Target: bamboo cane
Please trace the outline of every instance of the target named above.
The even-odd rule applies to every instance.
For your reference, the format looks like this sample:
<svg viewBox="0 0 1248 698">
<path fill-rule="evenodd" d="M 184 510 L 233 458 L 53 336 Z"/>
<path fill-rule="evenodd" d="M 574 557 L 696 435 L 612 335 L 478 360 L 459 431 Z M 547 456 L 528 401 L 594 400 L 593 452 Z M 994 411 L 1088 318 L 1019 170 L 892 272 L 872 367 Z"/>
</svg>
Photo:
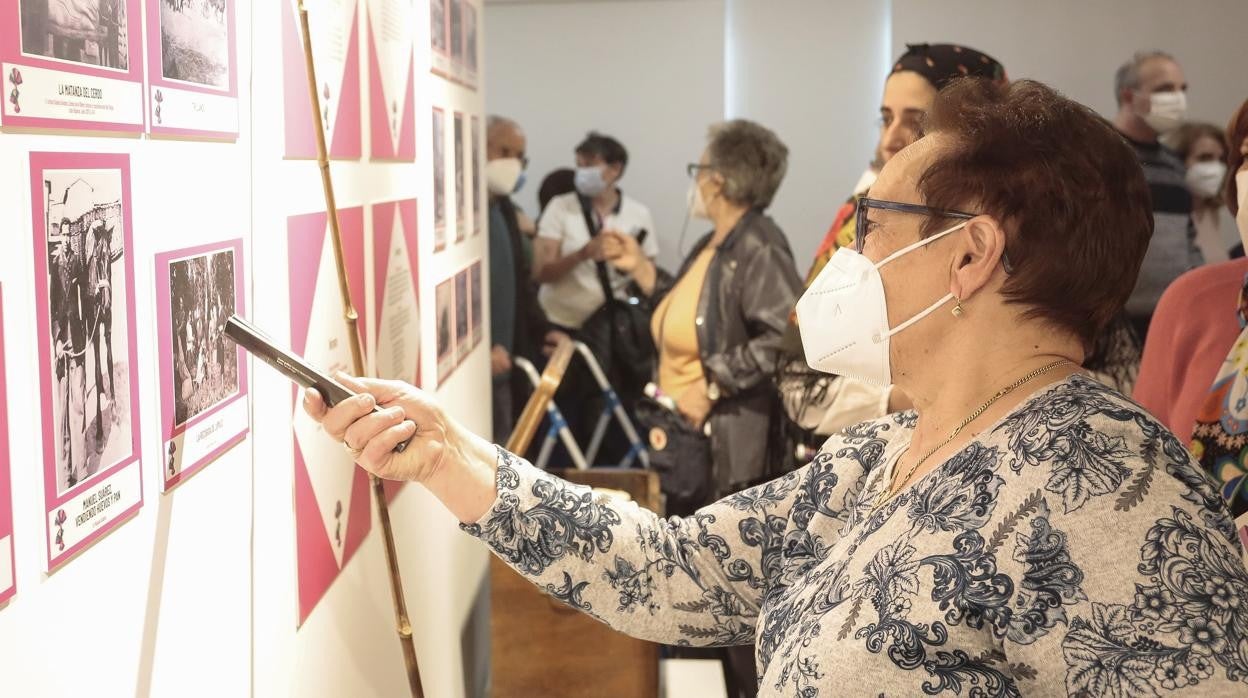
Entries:
<svg viewBox="0 0 1248 698">
<path fill-rule="evenodd" d="M 343 246 L 330 170 L 327 144 L 320 112 L 320 104 L 307 11 L 303 0 L 298 0 L 298 6 L 312 115 L 316 125 L 315 129 L 319 167 L 333 246 L 340 290 L 348 332 L 354 372 L 358 377 L 364 375 L 364 363 L 357 325 L 358 315 L 350 296 L 350 288 L 343 253 Z M 383 483 L 377 476 L 370 476 L 373 494 L 378 510 L 396 620 L 396 628 L 402 649 L 411 693 L 416 698 L 424 697 L 402 584 L 394 539 Z"/>
</svg>

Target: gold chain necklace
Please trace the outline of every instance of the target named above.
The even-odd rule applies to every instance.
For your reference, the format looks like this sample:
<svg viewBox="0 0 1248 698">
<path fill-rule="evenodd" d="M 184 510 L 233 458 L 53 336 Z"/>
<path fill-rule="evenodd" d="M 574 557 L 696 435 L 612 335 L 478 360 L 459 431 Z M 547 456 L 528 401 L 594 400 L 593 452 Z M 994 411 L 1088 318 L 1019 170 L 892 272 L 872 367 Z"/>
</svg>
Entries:
<svg viewBox="0 0 1248 698">
<path fill-rule="evenodd" d="M 965 427 L 983 415 L 992 405 L 1018 388 L 1046 373 L 1066 363 L 1074 363 L 1065 358 L 1039 368 L 1029 373 L 1008 386 L 1000 390 L 980 406 L 959 424 L 945 440 L 921 456 L 909 469 L 900 482 L 903 487 L 926 460 L 957 438 Z M 899 493 L 900 489 L 894 491 L 891 483 L 879 495 L 872 509 L 873 514 Z"/>
</svg>

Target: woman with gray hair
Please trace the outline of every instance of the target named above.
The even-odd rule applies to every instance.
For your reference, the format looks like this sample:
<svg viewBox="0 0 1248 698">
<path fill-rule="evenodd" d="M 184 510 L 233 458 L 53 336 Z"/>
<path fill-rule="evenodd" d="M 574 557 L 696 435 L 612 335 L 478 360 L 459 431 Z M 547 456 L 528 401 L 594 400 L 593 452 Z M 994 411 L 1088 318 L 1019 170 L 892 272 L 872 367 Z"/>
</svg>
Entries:
<svg viewBox="0 0 1248 698">
<path fill-rule="evenodd" d="M 788 149 L 771 130 L 751 121 L 734 120 L 712 126 L 700 162 L 688 165 L 691 216 L 709 221 L 714 229 L 697 242 L 674 279 L 659 279 L 654 264 L 641 251 L 635 239 L 621 239 L 621 253 L 610 261 L 618 270 L 631 274 L 643 293 L 655 302 L 651 330 L 659 353 L 657 387 L 674 401 L 677 411 L 698 431 L 708 425 L 713 476 L 702 501 L 668 501 L 672 514 L 688 513 L 709 502 L 750 485 L 766 477 L 766 440 L 776 404 L 773 375 L 788 315 L 802 288 L 785 234 L 765 212 L 786 174 Z"/>
<path fill-rule="evenodd" d="M 638 287 L 656 303 L 650 327 L 658 350 L 657 388 L 672 399 L 681 417 L 709 439 L 709 469 L 672 478 L 683 483 L 705 476 L 706 482 L 692 489 L 665 490 L 668 515 L 689 515 L 703 506 L 776 475 L 767 468 L 768 435 L 780 407 L 773 378 L 788 315 L 803 287 L 786 236 L 766 213 L 786 173 L 788 149 L 771 130 L 748 120 L 733 120 L 712 126 L 699 162 L 686 167 L 690 178 L 689 203 L 691 216 L 711 222 L 713 229 L 698 241 L 674 279 L 660 274 L 632 236 L 619 236 L 621 253 L 610 261 L 619 270 L 631 274 Z M 752 645 L 725 648 L 721 655 L 730 696 L 755 696 L 756 682 Z M 698 464 L 680 461 L 676 468 L 695 469 Z M 650 435 L 652 450 L 666 446 Z"/>
</svg>

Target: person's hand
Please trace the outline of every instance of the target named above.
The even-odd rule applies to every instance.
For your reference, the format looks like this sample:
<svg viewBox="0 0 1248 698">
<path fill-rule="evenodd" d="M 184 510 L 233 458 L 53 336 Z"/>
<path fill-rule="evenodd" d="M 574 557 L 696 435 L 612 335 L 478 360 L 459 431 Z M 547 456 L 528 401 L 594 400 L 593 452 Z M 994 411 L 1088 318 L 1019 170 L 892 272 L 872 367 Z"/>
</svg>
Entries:
<svg viewBox="0 0 1248 698">
<path fill-rule="evenodd" d="M 359 379 L 339 374 L 337 380 L 358 394 L 327 410 L 321 394 L 313 388 L 304 391 L 303 408 L 315 420 L 320 423 L 330 437 L 345 444 L 361 467 L 383 479 L 425 482 L 445 466 L 449 455 L 461 451 L 457 436 L 459 431 L 438 405 L 417 388 L 398 381 Z M 395 453 L 395 446 L 411 438 L 403 453 Z M 372 412 L 374 404 L 384 408 L 379 412 Z"/>
<path fill-rule="evenodd" d="M 598 262 L 607 261 L 619 255 L 619 242 L 616 238 L 619 234 L 608 231 L 604 231 L 593 237 L 581 250 L 580 255 L 583 260 Z"/>
<path fill-rule="evenodd" d="M 703 379 L 691 386 L 679 395 L 676 400 L 677 409 L 695 429 L 701 430 L 712 408 L 712 404 L 708 394 L 707 380 Z"/>
<path fill-rule="evenodd" d="M 567 334 L 561 331 L 555 330 L 550 330 L 545 336 L 542 351 L 543 356 L 548 358 L 552 356 L 555 350 L 562 341 L 566 340 L 571 341 L 571 337 Z"/>
<path fill-rule="evenodd" d="M 637 269 L 645 258 L 638 241 L 635 236 L 624 234 L 617 234 L 615 243 L 617 252 L 615 256 L 610 259 L 611 263 L 617 270 L 630 275 Z"/>
<path fill-rule="evenodd" d="M 499 345 L 495 345 L 492 349 L 491 354 L 491 368 L 493 376 L 500 376 L 510 371 L 512 367 L 511 357 L 505 348 Z"/>
</svg>

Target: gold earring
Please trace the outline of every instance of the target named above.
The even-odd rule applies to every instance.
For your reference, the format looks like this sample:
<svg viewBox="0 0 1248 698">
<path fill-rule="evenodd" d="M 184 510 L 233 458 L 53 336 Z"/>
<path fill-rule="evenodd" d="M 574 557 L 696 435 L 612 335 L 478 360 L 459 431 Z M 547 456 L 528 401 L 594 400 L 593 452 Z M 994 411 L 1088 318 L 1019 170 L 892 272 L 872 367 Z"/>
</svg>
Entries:
<svg viewBox="0 0 1248 698">
<path fill-rule="evenodd" d="M 961 299 L 955 296 L 956 303 L 954 307 L 951 312 L 954 317 L 959 318 L 963 316 L 965 311 L 961 303 Z"/>
</svg>

